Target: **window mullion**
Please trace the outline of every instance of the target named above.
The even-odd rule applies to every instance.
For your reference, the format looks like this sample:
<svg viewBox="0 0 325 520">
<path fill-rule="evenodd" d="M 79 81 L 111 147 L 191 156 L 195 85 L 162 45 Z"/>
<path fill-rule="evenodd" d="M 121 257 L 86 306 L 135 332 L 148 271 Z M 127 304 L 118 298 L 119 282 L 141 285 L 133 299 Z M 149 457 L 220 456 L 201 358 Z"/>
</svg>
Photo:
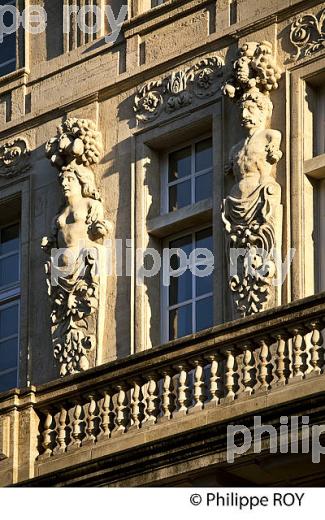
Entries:
<svg viewBox="0 0 325 520">
<path fill-rule="evenodd" d="M 196 305 L 195 301 L 196 291 L 196 279 L 191 270 L 192 290 L 192 332 L 196 332 Z M 195 235 L 196 231 L 193 231 L 192 236 L 192 250 L 193 252 L 196 246 Z"/>
</svg>

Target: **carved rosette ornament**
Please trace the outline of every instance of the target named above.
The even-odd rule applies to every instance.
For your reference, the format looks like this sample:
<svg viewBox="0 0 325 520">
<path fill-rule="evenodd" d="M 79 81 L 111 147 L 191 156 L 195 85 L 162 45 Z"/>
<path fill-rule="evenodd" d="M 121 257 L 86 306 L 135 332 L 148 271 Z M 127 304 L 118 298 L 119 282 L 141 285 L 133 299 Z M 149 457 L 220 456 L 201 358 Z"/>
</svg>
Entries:
<svg viewBox="0 0 325 520">
<path fill-rule="evenodd" d="M 3 177 L 9 178 L 27 171 L 30 169 L 30 164 L 29 160 L 30 156 L 30 150 L 28 142 L 25 138 L 19 137 L 0 146 L 0 176 Z"/>
<path fill-rule="evenodd" d="M 43 250 L 52 257 L 46 264 L 47 280 L 52 309 L 51 315 L 54 356 L 59 363 L 61 376 L 86 370 L 100 363 L 104 312 L 106 293 L 106 279 L 101 280 L 103 256 L 103 240 L 110 230 L 110 225 L 104 216 L 104 209 L 91 167 L 99 162 L 102 151 L 102 138 L 92 120 L 69 118 L 59 127 L 57 135 L 46 144 L 46 152 L 52 163 L 58 170 L 58 178 L 64 194 L 65 203 L 53 220 L 51 235 L 43 238 L 42 245 Z"/>
<path fill-rule="evenodd" d="M 217 80 L 222 76 L 224 64 L 223 59 L 217 56 L 213 56 L 203 59 L 191 67 L 174 72 L 169 76 L 163 79 L 155 81 L 151 81 L 139 88 L 138 92 L 135 97 L 134 110 L 138 121 L 147 122 L 154 120 L 163 112 L 171 113 L 184 107 L 191 104 L 194 96 L 200 99 L 212 96 L 220 89 L 220 82 Z"/>
<path fill-rule="evenodd" d="M 308 14 L 300 16 L 291 24 L 290 37 L 290 41 L 296 48 L 296 55 L 294 56 L 295 60 L 311 54 L 325 47 L 325 7 L 318 15 Z"/>
<path fill-rule="evenodd" d="M 267 128 L 267 122 L 271 119 L 273 105 L 270 99 L 270 92 L 277 87 L 281 74 L 272 53 L 272 45 L 268 42 L 248 42 L 239 49 L 231 77 L 223 87 L 224 94 L 237 101 L 241 111 L 241 119 L 247 135 L 231 149 L 229 166 L 226 173 L 233 173 L 236 182 L 223 204 L 222 215 L 226 233 L 226 247 L 229 270 L 229 286 L 233 295 L 234 315 L 244 316 L 256 313 L 278 303 L 279 293 L 274 283 L 277 273 L 277 266 L 281 257 L 282 223 L 281 188 L 276 181 L 275 166 L 282 156 L 280 149 L 281 132 Z"/>
</svg>

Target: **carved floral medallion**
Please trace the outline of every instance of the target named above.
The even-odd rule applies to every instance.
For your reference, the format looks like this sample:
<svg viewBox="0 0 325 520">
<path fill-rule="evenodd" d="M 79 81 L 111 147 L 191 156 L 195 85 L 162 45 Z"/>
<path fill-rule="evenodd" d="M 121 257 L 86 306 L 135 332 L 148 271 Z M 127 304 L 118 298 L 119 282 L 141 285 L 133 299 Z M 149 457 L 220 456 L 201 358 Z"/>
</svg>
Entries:
<svg viewBox="0 0 325 520">
<path fill-rule="evenodd" d="M 28 142 L 25 138 L 19 137 L 15 139 L 4 144 L 0 146 L 0 176 L 9 178 L 16 175 L 26 172 L 30 169 L 30 164 L 29 160 L 30 154 L 30 150 Z"/>
<path fill-rule="evenodd" d="M 223 73 L 224 62 L 223 59 L 217 56 L 214 56 L 203 59 L 191 67 L 184 70 L 175 71 L 169 76 L 163 79 L 155 81 L 151 81 L 140 87 L 135 97 L 134 108 L 137 120 L 143 122 L 148 122 L 157 118 L 163 111 L 171 113 L 191 104 L 193 100 L 193 96 L 200 99 L 212 96 L 220 89 L 220 79 Z"/>
</svg>

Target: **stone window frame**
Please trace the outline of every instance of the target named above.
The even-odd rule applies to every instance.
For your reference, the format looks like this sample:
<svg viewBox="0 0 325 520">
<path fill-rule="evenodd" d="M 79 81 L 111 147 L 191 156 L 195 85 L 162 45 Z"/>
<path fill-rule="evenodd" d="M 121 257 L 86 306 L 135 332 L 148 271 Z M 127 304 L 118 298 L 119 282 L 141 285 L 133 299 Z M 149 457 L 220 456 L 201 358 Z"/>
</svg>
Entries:
<svg viewBox="0 0 325 520">
<path fill-rule="evenodd" d="M 19 217 L 20 225 L 20 302 L 19 315 L 20 319 L 19 330 L 19 343 L 20 349 L 18 363 L 18 378 L 20 387 L 29 386 L 31 370 L 31 354 L 29 348 L 29 300 L 30 258 L 30 181 L 27 176 L 19 181 L 13 181 L 0 185 L 0 210 L 6 208 L 13 212 L 15 218 Z M 1 225 L 7 223 L 14 222 L 6 210 L 2 212 L 1 219 Z"/>
<path fill-rule="evenodd" d="M 133 159 L 134 165 L 132 169 L 133 215 L 131 226 L 135 249 L 140 248 L 144 250 L 148 247 L 154 247 L 161 251 L 163 239 L 187 228 L 206 223 L 212 223 L 215 262 L 222 269 L 215 269 L 214 324 L 224 323 L 229 313 L 228 303 L 220 306 L 220 301 L 225 301 L 226 281 L 226 262 L 224 250 L 224 231 L 221 216 L 221 206 L 224 194 L 224 179 L 223 102 L 221 95 L 203 106 L 193 110 L 180 113 L 172 117 L 140 128 L 133 133 Z M 161 176 L 156 174 L 161 170 L 161 157 L 170 147 L 209 133 L 213 138 L 213 199 L 207 199 L 173 212 L 161 215 Z M 161 295 L 160 276 L 155 281 L 151 278 L 151 287 L 137 285 L 135 272 L 131 280 L 131 315 L 131 353 L 149 349 L 161 343 Z"/>
<path fill-rule="evenodd" d="M 319 239 L 319 230 L 317 225 L 318 211 L 317 191 L 319 178 L 325 178 L 325 154 L 313 156 L 314 145 L 313 140 L 313 116 L 310 101 L 313 97 L 312 93 L 325 78 L 325 56 L 314 56 L 310 58 L 302 60 L 290 70 L 291 74 L 291 102 L 290 106 L 291 126 L 291 187 L 290 191 L 291 215 L 291 242 L 295 252 L 292 264 L 292 300 L 303 298 L 319 291 L 319 287 L 317 283 L 317 256 L 319 252 L 317 246 Z"/>
</svg>

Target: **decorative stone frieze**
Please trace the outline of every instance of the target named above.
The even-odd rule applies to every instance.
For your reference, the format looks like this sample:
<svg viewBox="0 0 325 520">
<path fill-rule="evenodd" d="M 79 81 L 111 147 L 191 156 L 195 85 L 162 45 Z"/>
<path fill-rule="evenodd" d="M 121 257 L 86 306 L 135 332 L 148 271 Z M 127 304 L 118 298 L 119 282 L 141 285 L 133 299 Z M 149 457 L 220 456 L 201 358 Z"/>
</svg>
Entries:
<svg viewBox="0 0 325 520">
<path fill-rule="evenodd" d="M 223 87 L 224 94 L 236 100 L 241 110 L 241 123 L 248 135 L 232 148 L 230 154 L 230 162 L 227 172 L 234 174 L 235 184 L 223 204 L 222 215 L 226 233 L 226 247 L 229 269 L 229 285 L 233 295 L 234 309 L 235 313 L 244 316 L 256 313 L 275 303 L 277 294 L 273 282 L 277 273 L 276 261 L 281 249 L 282 211 L 280 186 L 276 181 L 274 166 L 283 157 L 280 149 L 281 135 L 279 131 L 266 128 L 267 122 L 271 117 L 273 107 L 269 93 L 278 87 L 278 81 L 281 75 L 272 53 L 272 45 L 268 42 L 249 42 L 239 49 L 237 59 L 234 63 L 232 76 Z"/>
<path fill-rule="evenodd" d="M 105 303 L 106 280 L 101 281 L 102 239 L 109 233 L 110 225 L 104 215 L 104 208 L 96 185 L 94 173 L 90 167 L 99 162 L 102 151 L 101 133 L 97 131 L 96 126 L 91 120 L 71 118 L 65 121 L 58 129 L 58 134 L 46 144 L 46 152 L 52 163 L 58 170 L 58 177 L 64 193 L 65 203 L 53 220 L 51 235 L 43 238 L 42 249 L 52 257 L 45 265 L 52 308 L 51 314 L 54 355 L 59 363 L 61 376 L 85 370 L 97 364 L 100 358 L 99 346 L 101 342 L 103 327 L 103 307 Z"/>
<path fill-rule="evenodd" d="M 296 54 L 294 57 L 296 60 L 308 55 L 325 47 L 325 7 L 317 16 L 313 14 L 307 14 L 300 16 L 291 24 L 290 39 L 291 43 L 296 47 Z"/>
<path fill-rule="evenodd" d="M 191 104 L 194 96 L 200 99 L 212 97 L 220 88 L 220 81 L 217 79 L 222 77 L 224 63 L 223 59 L 217 56 L 212 56 L 201 60 L 190 68 L 174 72 L 169 76 L 160 80 L 155 81 L 151 81 L 140 87 L 135 97 L 134 110 L 138 121 L 147 122 L 154 120 L 163 112 L 171 113 L 183 107 Z"/>
<path fill-rule="evenodd" d="M 4 144 L 0 146 L 0 176 L 9 178 L 27 171 L 30 169 L 30 164 L 29 160 L 30 154 L 30 150 L 28 142 L 25 138 L 19 137 L 15 139 Z"/>
</svg>

